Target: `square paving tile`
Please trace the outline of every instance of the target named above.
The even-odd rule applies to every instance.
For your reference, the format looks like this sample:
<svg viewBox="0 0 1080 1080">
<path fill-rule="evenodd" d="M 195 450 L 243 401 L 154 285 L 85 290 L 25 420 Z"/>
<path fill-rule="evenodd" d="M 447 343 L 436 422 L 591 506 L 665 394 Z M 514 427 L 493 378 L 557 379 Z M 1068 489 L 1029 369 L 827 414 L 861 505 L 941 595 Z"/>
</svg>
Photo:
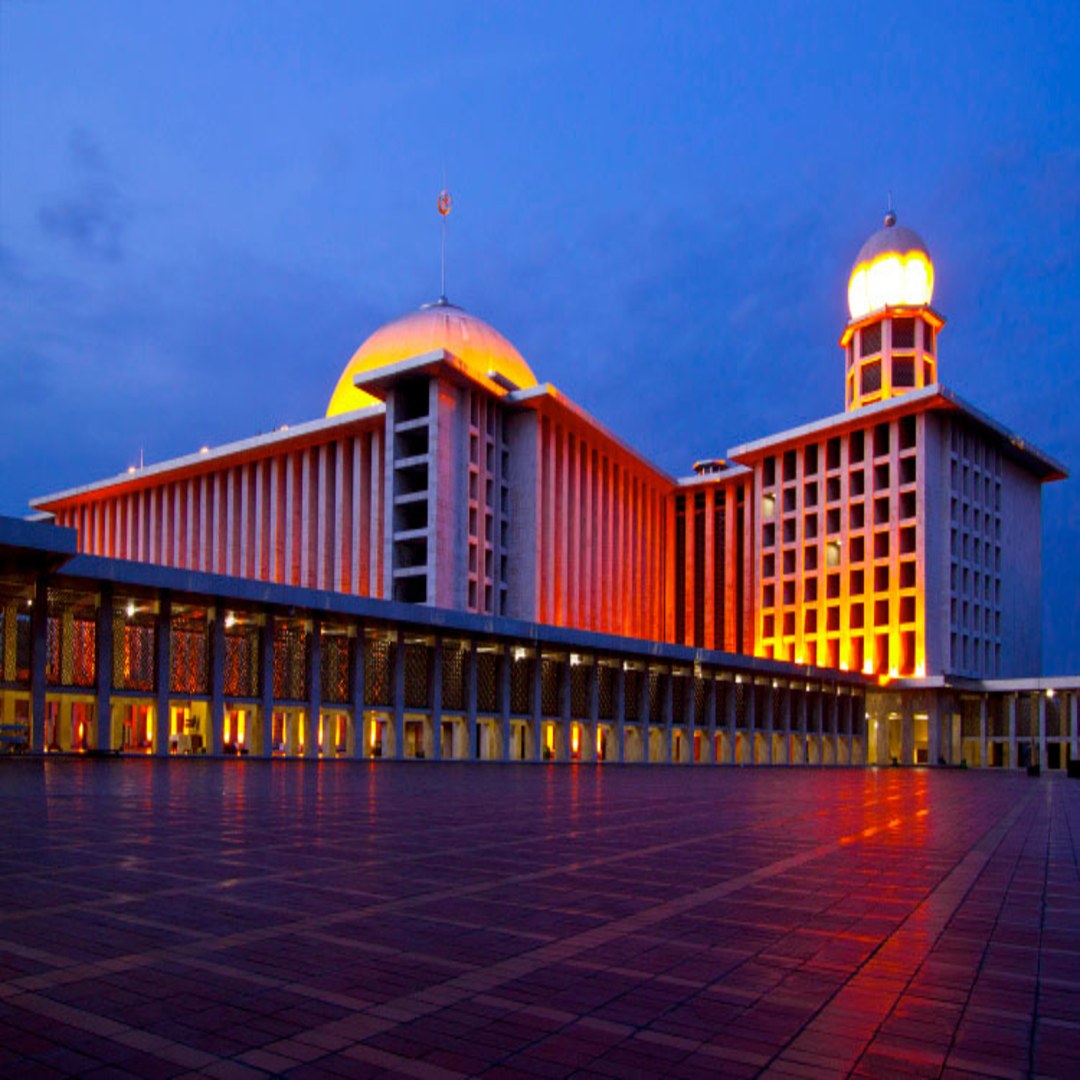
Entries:
<svg viewBox="0 0 1080 1080">
<path fill-rule="evenodd" d="M 318 763 L 98 761 L 0 761 L 0 1076 L 214 1076 L 611 1077 L 1080 1076 L 1080 785 L 1058 778 L 920 770 L 717 769 Z"/>
</svg>

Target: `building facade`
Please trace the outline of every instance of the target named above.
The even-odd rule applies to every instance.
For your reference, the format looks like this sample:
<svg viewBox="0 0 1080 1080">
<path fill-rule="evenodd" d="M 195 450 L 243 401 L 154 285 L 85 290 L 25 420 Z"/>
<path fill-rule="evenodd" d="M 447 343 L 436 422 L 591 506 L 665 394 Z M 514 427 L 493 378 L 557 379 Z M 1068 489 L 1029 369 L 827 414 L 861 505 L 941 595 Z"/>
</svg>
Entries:
<svg viewBox="0 0 1080 1080">
<path fill-rule="evenodd" d="M 552 386 L 538 382 L 527 362 L 502 334 L 443 299 L 375 331 L 345 366 L 323 418 L 37 499 L 32 504 L 71 549 L 54 572 L 8 583 L 4 613 L 4 719 L 15 731 L 29 721 L 33 748 L 167 750 L 258 748 L 260 753 L 307 752 L 539 759 L 591 755 L 600 759 L 818 762 L 955 761 L 1016 766 L 1033 752 L 1062 766 L 1077 754 L 1075 687 L 1041 685 L 1040 485 L 1066 476 L 1062 466 L 940 385 L 937 353 L 945 321 L 931 306 L 934 268 L 922 240 L 890 215 L 858 255 L 849 280 L 850 320 L 841 337 L 845 412 L 738 447 L 680 479 L 665 473 Z M 999 722 L 992 703 L 1014 683 L 1047 722 L 1025 741 L 1023 718 Z M 402 693 L 388 719 L 363 720 L 374 683 Z M 463 712 L 443 719 L 446 671 L 464 672 Z M 498 722 L 469 700 L 470 680 L 495 688 Z M 25 574 L 37 543 L 20 533 L 11 556 Z M 141 690 L 117 723 L 117 695 L 133 678 Z M 28 686 L 38 647 L 45 649 L 43 691 Z M 454 652 L 436 629 L 448 620 L 463 633 Z M 735 687 L 735 728 L 726 728 L 725 684 Z M 423 699 L 427 717 L 408 727 L 404 710 Z M 975 725 L 961 705 L 967 693 L 982 704 Z M 53 709 L 48 686 L 66 687 Z M 423 670 L 425 690 L 405 691 Z M 122 596 L 108 581 L 131 584 Z"/>
</svg>

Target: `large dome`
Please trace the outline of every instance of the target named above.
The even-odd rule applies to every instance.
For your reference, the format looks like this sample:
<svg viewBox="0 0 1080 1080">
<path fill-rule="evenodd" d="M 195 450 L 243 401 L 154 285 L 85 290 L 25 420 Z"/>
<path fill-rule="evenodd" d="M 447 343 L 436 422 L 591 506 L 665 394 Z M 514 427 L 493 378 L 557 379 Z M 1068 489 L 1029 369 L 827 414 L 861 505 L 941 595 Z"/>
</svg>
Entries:
<svg viewBox="0 0 1080 1080">
<path fill-rule="evenodd" d="M 366 339 L 345 367 L 334 389 L 326 413 L 328 417 L 376 404 L 377 399 L 353 385 L 356 374 L 373 370 L 442 348 L 462 361 L 471 372 L 484 377 L 496 373 L 520 388 L 535 386 L 537 381 L 526 361 L 505 337 L 480 319 L 445 301 L 440 301 L 423 307 L 383 326 Z"/>
<path fill-rule="evenodd" d="M 853 321 L 886 307 L 928 305 L 932 299 L 934 280 L 934 268 L 926 245 L 914 230 L 896 224 L 896 215 L 891 212 L 885 217 L 885 226 L 876 232 L 864 243 L 855 260 L 849 281 L 848 297 L 850 314 Z"/>
</svg>

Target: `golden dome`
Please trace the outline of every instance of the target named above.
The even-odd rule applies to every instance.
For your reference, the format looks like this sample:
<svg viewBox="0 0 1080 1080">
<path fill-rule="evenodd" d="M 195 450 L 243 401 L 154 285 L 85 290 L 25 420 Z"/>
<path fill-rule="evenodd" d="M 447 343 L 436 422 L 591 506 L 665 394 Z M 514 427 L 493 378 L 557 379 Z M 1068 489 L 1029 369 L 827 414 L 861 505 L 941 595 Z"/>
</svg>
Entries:
<svg viewBox="0 0 1080 1080">
<path fill-rule="evenodd" d="M 421 308 L 383 326 L 366 339 L 345 367 L 335 387 L 326 412 L 327 417 L 377 404 L 379 400 L 354 385 L 354 376 L 433 351 L 445 350 L 464 363 L 469 371 L 483 377 L 497 373 L 519 388 L 533 387 L 538 382 L 526 361 L 506 338 L 485 322 L 444 300 Z"/>
<path fill-rule="evenodd" d="M 889 307 L 930 305 L 934 283 L 934 268 L 925 244 L 914 230 L 896 225 L 896 215 L 891 212 L 885 217 L 885 226 L 866 241 L 856 258 L 849 281 L 848 298 L 851 320 L 856 321 L 871 313 Z"/>
</svg>

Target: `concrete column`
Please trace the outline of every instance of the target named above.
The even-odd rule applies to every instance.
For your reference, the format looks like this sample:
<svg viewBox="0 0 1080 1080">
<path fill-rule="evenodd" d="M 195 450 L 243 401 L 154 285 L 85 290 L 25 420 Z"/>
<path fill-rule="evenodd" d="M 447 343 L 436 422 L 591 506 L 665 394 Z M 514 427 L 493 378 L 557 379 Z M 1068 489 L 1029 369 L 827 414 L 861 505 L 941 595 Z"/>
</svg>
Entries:
<svg viewBox="0 0 1080 1080">
<path fill-rule="evenodd" d="M 224 662 L 225 646 L 224 623 L 224 610 L 220 607 L 215 610 L 215 616 L 210 625 L 210 695 L 209 728 L 206 753 L 210 755 L 220 755 L 222 750 L 224 719 Z"/>
<path fill-rule="evenodd" d="M 824 765 L 824 745 L 826 734 L 826 728 L 824 718 L 824 689 L 820 687 L 814 691 L 813 706 L 813 733 L 816 750 L 817 764 Z"/>
<path fill-rule="evenodd" d="M 1080 760 L 1080 693 L 1073 691 L 1069 693 L 1069 726 L 1071 751 L 1069 760 Z"/>
<path fill-rule="evenodd" d="M 705 738 L 707 742 L 707 750 L 702 756 L 703 762 L 716 763 L 715 743 L 717 722 L 717 681 L 714 674 L 710 674 L 707 679 L 705 699 Z"/>
<path fill-rule="evenodd" d="M 838 746 L 842 751 L 846 765 L 852 763 L 852 755 L 850 693 L 839 693 L 838 698 Z"/>
<path fill-rule="evenodd" d="M 639 731 L 642 748 L 641 762 L 648 765 L 650 758 L 649 750 L 650 738 L 650 672 L 647 662 L 639 673 L 639 699 L 638 704 L 639 718 Z"/>
<path fill-rule="evenodd" d="M 31 613 L 31 718 L 30 747 L 35 754 L 45 753 L 45 724 L 47 672 L 48 587 L 45 576 L 40 574 L 34 581 L 34 595 Z"/>
<path fill-rule="evenodd" d="M 985 695 L 980 695 L 979 702 L 979 735 L 980 757 L 980 767 L 985 769 L 989 766 L 987 721 L 987 699 Z"/>
<path fill-rule="evenodd" d="M 928 763 L 932 766 L 937 766 L 942 755 L 941 725 L 942 713 L 941 701 L 938 694 L 932 692 L 928 705 Z"/>
<path fill-rule="evenodd" d="M 102 586 L 97 614 L 95 639 L 96 709 L 96 748 L 100 751 L 112 750 L 111 696 L 113 675 L 113 599 L 111 586 Z"/>
<path fill-rule="evenodd" d="M 626 760 L 625 745 L 625 670 L 621 661 L 615 669 L 613 682 L 614 710 L 614 716 L 616 728 L 617 750 L 617 759 L 620 764 L 624 764 Z"/>
<path fill-rule="evenodd" d="M 1006 700 L 1008 728 L 1009 758 L 1009 768 L 1015 770 L 1018 766 L 1017 743 L 1016 731 L 1017 721 L 1017 698 L 1015 694 L 1007 694 Z"/>
<path fill-rule="evenodd" d="M 728 737 L 728 748 L 729 764 L 738 764 L 736 749 L 737 721 L 737 684 L 732 680 L 725 685 L 725 719 Z"/>
<path fill-rule="evenodd" d="M 429 699 L 431 711 L 432 741 L 432 760 L 437 762 L 442 760 L 441 750 L 442 742 L 441 732 L 442 718 L 443 643 L 441 637 L 435 637 L 429 667 L 430 688 Z"/>
<path fill-rule="evenodd" d="M 537 762 L 543 762 L 543 729 L 542 692 L 542 656 L 539 646 L 530 662 L 530 699 L 532 726 L 532 761 Z"/>
<path fill-rule="evenodd" d="M 662 699 L 662 720 L 664 728 L 664 740 L 666 763 L 674 762 L 673 751 L 673 683 L 675 676 L 673 670 L 669 669 L 661 675 Z"/>
<path fill-rule="evenodd" d="M 913 712 L 909 700 L 905 698 L 902 702 L 901 711 L 901 764 L 910 766 L 914 761 L 914 721 Z M 932 721 L 932 716 L 928 720 L 928 745 L 930 740 L 929 731 Z M 928 750 L 928 760 L 931 764 L 936 763 L 936 758 L 931 758 Z M 888 746 L 888 736 L 886 731 L 885 741 Z M 887 717 L 881 722 L 888 723 Z"/>
<path fill-rule="evenodd" d="M 587 760 L 592 761 L 598 760 L 597 745 L 599 726 L 599 659 L 594 656 L 590 674 L 588 693 L 588 715 L 589 725 L 585 743 L 582 748 L 582 758 Z"/>
<path fill-rule="evenodd" d="M 773 745 L 774 723 L 774 700 L 775 690 L 770 683 L 764 689 L 764 694 L 762 726 L 763 742 L 765 747 L 764 756 L 764 763 L 770 765 L 774 763 Z"/>
<path fill-rule="evenodd" d="M 757 698 L 756 687 L 752 676 L 746 681 L 746 712 L 744 730 L 744 758 L 743 763 L 753 765 L 754 761 L 754 739 L 757 723 Z"/>
<path fill-rule="evenodd" d="M 467 751 L 466 760 L 476 760 L 477 736 L 477 644 L 476 640 L 470 640 L 466 656 L 465 683 L 466 709 Z"/>
<path fill-rule="evenodd" d="M 570 741 L 571 707 L 571 668 L 569 659 L 559 660 L 559 702 L 560 706 L 559 725 L 556 735 L 556 761 L 569 761 Z"/>
<path fill-rule="evenodd" d="M 807 716 L 807 696 L 805 684 L 798 684 L 796 689 L 794 685 L 789 692 L 793 695 L 792 708 L 794 722 L 792 732 L 795 740 L 789 740 L 789 746 L 793 741 L 796 748 L 792 756 L 792 764 L 806 765 L 807 761 L 806 744 Z"/>
<path fill-rule="evenodd" d="M 1046 693 L 1041 691 L 1037 693 L 1037 731 L 1038 763 L 1042 769 L 1046 769 L 1048 764 L 1046 729 Z"/>
<path fill-rule="evenodd" d="M 307 669 L 307 722 L 305 734 L 304 757 L 317 759 L 319 755 L 319 731 L 322 697 L 321 679 L 322 661 L 322 647 L 321 622 L 317 618 L 312 620 L 309 643 Z"/>
<path fill-rule="evenodd" d="M 512 657 L 510 645 L 503 645 L 498 655 L 497 670 L 497 702 L 499 711 L 501 744 L 500 751 L 501 760 L 509 762 L 511 754 L 511 671 Z"/>
<path fill-rule="evenodd" d="M 403 760 L 405 756 L 404 723 L 405 635 L 400 628 L 396 631 L 394 645 L 391 653 L 392 659 L 392 718 L 394 738 L 393 759 Z M 473 681 L 474 693 L 473 700 L 475 705 L 475 668 L 474 666 Z M 473 715 L 475 719 L 475 706 Z"/>
<path fill-rule="evenodd" d="M 839 719 L 839 699 L 834 686 L 828 696 L 827 712 L 828 716 L 828 736 L 832 749 L 832 764 L 835 766 L 839 764 L 840 756 Z"/>
<path fill-rule="evenodd" d="M 259 696 L 262 721 L 262 747 L 252 749 L 264 758 L 272 758 L 273 744 L 273 713 L 274 709 L 273 682 L 274 642 L 275 624 L 273 614 L 266 612 L 260 638 Z"/>
<path fill-rule="evenodd" d="M 153 744 L 153 753 L 158 756 L 168 756 L 170 683 L 171 600 L 167 592 L 163 592 L 159 598 L 159 607 L 155 622 L 155 722 Z"/>
</svg>

